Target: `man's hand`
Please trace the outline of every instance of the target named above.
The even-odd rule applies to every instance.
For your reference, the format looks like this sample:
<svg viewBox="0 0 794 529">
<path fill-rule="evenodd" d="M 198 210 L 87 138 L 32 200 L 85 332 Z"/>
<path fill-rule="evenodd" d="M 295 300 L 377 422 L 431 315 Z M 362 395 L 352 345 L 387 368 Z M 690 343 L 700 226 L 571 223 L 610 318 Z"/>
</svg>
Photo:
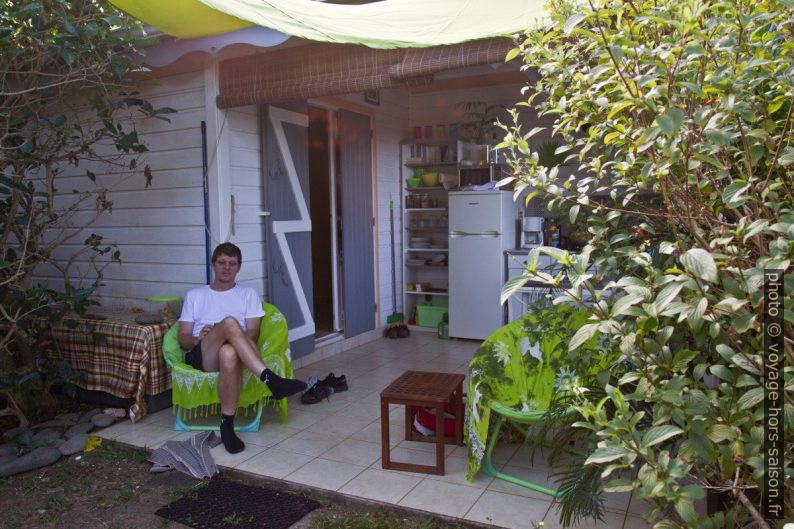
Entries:
<svg viewBox="0 0 794 529">
<path fill-rule="evenodd" d="M 199 341 L 203 339 L 212 329 L 214 326 L 214 324 L 211 324 L 203 326 L 199 333 L 198 338 Z"/>
</svg>

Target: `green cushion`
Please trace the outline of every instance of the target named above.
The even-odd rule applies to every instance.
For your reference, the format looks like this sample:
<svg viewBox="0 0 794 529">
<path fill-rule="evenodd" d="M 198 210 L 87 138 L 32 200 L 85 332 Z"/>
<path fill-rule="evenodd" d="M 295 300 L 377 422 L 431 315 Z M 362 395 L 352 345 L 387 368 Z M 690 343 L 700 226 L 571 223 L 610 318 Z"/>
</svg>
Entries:
<svg viewBox="0 0 794 529">
<path fill-rule="evenodd" d="M 527 423 L 537 420 L 548 407 L 555 393 L 568 379 L 576 376 L 576 367 L 572 363 L 567 346 L 569 339 L 589 319 L 586 311 L 566 305 L 558 305 L 529 313 L 497 330 L 478 348 L 469 365 L 468 411 L 466 430 L 468 442 L 468 477 L 471 481 L 481 467 L 489 433 L 490 412 L 495 407 L 511 419 Z M 596 355 L 596 360 L 583 367 L 590 374 L 606 368 L 613 360 L 612 354 Z M 597 342 L 595 336 L 582 346 L 583 350 L 596 351 Z"/>
</svg>

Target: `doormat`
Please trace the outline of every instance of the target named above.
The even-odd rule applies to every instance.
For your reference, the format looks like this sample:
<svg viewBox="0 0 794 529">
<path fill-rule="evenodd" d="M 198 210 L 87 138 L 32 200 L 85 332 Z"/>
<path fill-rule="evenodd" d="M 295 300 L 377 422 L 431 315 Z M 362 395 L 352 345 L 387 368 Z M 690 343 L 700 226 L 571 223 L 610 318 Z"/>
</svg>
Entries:
<svg viewBox="0 0 794 529">
<path fill-rule="evenodd" d="M 220 478 L 213 478 L 207 486 L 191 491 L 187 495 L 156 511 L 158 516 L 198 529 L 286 529 L 311 511 L 321 506 L 318 502 L 294 494 L 261 487 L 250 486 Z"/>
</svg>

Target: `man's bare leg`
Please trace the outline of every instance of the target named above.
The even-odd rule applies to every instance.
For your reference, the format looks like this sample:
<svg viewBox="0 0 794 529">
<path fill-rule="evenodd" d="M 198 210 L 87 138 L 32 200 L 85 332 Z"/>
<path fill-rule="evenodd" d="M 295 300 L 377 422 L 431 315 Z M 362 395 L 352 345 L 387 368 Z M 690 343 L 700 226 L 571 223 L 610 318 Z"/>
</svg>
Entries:
<svg viewBox="0 0 794 529">
<path fill-rule="evenodd" d="M 242 382 L 242 370 L 243 366 L 234 347 L 229 344 L 223 344 L 218 351 L 219 371 L 219 378 L 218 391 L 221 403 L 221 423 L 220 428 L 221 438 L 227 451 L 233 454 L 244 450 L 245 445 L 234 432 L 234 417 L 236 410 Z"/>
<path fill-rule="evenodd" d="M 257 347 L 243 329 L 235 318 L 227 317 L 213 327 L 202 340 L 202 354 L 203 370 L 208 371 L 217 371 L 219 367 L 219 352 L 222 345 L 228 344 L 233 347 L 240 362 L 255 374 L 268 386 L 275 400 L 294 394 L 305 389 L 306 384 L 298 380 L 282 378 L 268 369 L 262 361 Z"/>
<path fill-rule="evenodd" d="M 202 355 L 203 369 L 210 372 L 219 371 L 219 351 L 224 344 L 228 344 L 233 347 L 239 360 L 250 370 L 258 376 L 266 368 L 255 345 L 242 328 L 237 320 L 232 317 L 227 317 L 213 327 L 202 340 Z"/>
</svg>

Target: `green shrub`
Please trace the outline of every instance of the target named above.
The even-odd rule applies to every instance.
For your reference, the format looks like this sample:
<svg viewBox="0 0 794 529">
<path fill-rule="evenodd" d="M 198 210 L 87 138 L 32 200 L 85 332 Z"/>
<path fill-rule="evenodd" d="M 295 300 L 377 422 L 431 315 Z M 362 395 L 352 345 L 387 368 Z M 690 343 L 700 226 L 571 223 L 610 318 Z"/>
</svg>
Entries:
<svg viewBox="0 0 794 529">
<path fill-rule="evenodd" d="M 148 166 L 138 167 L 138 155 L 148 150 L 138 137 L 132 115 L 162 118 L 173 109 L 157 109 L 131 92 L 133 72 L 137 67 L 132 58 L 141 43 L 141 27 L 102 0 L 17 0 L 0 3 L 0 376 L 0 400 L 8 405 L 0 414 L 14 414 L 24 424 L 25 418 L 19 407 L 21 389 L 38 380 L 38 371 L 46 369 L 51 327 L 68 312 L 83 313 L 92 303 L 93 289 L 100 283 L 104 266 L 119 259 L 118 249 L 99 235 L 83 231 L 103 215 L 113 210 L 108 188 L 97 182 L 97 175 L 90 170 L 99 167 L 106 173 L 140 171 L 147 186 L 153 177 Z M 34 278 L 43 269 L 58 276 L 59 288 Z M 75 177 L 78 166 L 84 177 L 67 180 L 63 176 Z M 46 388 L 51 381 L 35 387 Z M 73 174 L 64 174 L 71 166 Z"/>
<path fill-rule="evenodd" d="M 571 286 L 557 300 L 584 304 L 591 312 L 591 322 L 580 329 L 569 343 L 572 351 L 597 332 L 613 337 L 630 371 L 598 387 L 582 388 L 584 394 L 604 397 L 579 400 L 577 407 L 584 418 L 576 426 L 593 431 L 597 444 L 587 462 L 602 467 L 603 491 L 629 491 L 653 504 L 647 515 L 660 528 L 718 526 L 726 518 L 741 526 L 769 527 L 760 509 L 763 484 L 763 269 L 789 270 L 794 249 L 794 147 L 790 140 L 794 95 L 792 1 L 605 0 L 588 2 L 552 1 L 553 19 L 544 29 L 523 34 L 509 57 L 522 56 L 527 68 L 537 69 L 539 81 L 528 88 L 526 104 L 554 118 L 553 137 L 579 169 L 570 179 L 539 164 L 528 140 L 539 131 L 507 126 L 503 148 L 510 150 L 516 189 L 547 200 L 551 209 L 567 212 L 571 221 L 586 226 L 589 242 L 578 256 L 556 249 L 542 249 L 565 265 Z M 792 430 L 794 423 L 791 376 L 785 386 L 785 505 L 792 513 Z M 708 490 L 727 494 L 733 510 L 710 520 L 699 519 L 693 504 Z M 793 275 L 785 276 L 784 340 L 787 365 L 794 366 Z M 530 266 L 523 277 L 560 284 L 564 276 L 546 277 Z M 522 284 L 518 280 L 505 286 L 505 296 Z"/>
</svg>

